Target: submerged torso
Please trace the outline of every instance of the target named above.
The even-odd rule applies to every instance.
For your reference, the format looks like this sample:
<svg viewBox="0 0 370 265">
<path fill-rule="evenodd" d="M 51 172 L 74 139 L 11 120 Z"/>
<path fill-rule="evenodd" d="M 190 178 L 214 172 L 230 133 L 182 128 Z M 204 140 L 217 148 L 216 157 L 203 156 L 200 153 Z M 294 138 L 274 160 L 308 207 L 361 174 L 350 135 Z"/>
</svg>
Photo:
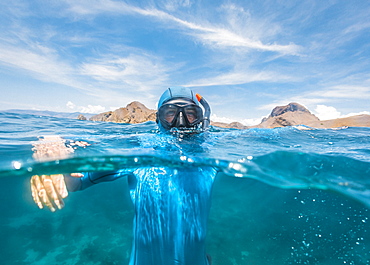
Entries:
<svg viewBox="0 0 370 265">
<path fill-rule="evenodd" d="M 131 257 L 130 265 L 207 265 L 205 251 L 205 239 L 207 228 L 207 221 L 211 203 L 211 192 L 216 170 L 210 167 L 200 168 L 144 168 L 135 170 L 129 178 L 130 194 L 135 208 L 134 231 L 134 243 Z"/>
</svg>

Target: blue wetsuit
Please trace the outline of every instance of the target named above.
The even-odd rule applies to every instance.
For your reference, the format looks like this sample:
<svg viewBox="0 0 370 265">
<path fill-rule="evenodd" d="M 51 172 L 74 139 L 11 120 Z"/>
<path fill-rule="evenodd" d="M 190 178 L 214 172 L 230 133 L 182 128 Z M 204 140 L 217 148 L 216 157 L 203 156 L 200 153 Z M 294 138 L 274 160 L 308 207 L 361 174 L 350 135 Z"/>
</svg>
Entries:
<svg viewBox="0 0 370 265">
<path fill-rule="evenodd" d="M 114 172 L 85 173 L 76 187 L 67 184 L 69 190 L 81 190 L 100 182 L 110 181 L 124 176 L 128 177 L 131 198 L 135 208 L 134 227 L 134 237 L 130 265 L 208 265 L 205 249 L 205 240 L 207 228 L 207 221 L 211 204 L 211 192 L 217 169 L 210 167 L 194 167 L 180 168 L 158 167 L 147 167 L 149 168 L 129 169 L 121 170 Z"/>
</svg>

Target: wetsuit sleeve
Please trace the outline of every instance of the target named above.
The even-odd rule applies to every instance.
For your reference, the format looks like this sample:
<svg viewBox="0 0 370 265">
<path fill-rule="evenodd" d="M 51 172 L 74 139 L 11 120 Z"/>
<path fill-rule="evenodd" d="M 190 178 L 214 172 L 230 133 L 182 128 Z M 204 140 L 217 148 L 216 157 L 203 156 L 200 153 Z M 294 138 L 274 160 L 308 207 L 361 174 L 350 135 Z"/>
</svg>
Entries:
<svg viewBox="0 0 370 265">
<path fill-rule="evenodd" d="M 113 171 L 95 172 L 88 172 L 82 173 L 83 177 L 78 178 L 67 175 L 64 176 L 66 185 L 68 190 L 68 191 L 72 192 L 76 191 L 83 190 L 93 185 L 98 183 L 111 181 L 127 176 L 132 175 L 132 171 L 130 170 L 121 170 L 117 171 Z"/>
</svg>

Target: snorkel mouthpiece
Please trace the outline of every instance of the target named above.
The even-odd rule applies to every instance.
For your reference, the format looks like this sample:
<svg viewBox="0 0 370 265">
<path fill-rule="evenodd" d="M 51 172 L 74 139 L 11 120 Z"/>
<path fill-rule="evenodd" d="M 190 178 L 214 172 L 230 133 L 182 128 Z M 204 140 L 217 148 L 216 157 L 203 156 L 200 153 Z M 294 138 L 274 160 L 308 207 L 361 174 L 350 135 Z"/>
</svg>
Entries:
<svg viewBox="0 0 370 265">
<path fill-rule="evenodd" d="M 210 124 L 210 113 L 211 113 L 209 104 L 208 103 L 200 94 L 196 94 L 196 97 L 199 103 L 203 106 L 205 111 L 204 114 L 202 128 L 204 131 L 207 130 Z"/>
</svg>

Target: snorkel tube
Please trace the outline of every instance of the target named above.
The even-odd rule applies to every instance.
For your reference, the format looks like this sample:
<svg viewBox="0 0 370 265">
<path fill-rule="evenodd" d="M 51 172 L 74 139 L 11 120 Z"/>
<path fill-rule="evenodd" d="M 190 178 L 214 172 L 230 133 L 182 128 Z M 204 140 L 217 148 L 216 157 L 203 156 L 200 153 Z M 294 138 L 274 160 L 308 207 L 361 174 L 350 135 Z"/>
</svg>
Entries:
<svg viewBox="0 0 370 265">
<path fill-rule="evenodd" d="M 196 97 L 198 101 L 204 108 L 204 110 L 205 110 L 203 119 L 202 126 L 203 131 L 207 130 L 210 124 L 210 116 L 211 112 L 210 107 L 208 103 L 200 94 L 196 94 Z"/>
</svg>

